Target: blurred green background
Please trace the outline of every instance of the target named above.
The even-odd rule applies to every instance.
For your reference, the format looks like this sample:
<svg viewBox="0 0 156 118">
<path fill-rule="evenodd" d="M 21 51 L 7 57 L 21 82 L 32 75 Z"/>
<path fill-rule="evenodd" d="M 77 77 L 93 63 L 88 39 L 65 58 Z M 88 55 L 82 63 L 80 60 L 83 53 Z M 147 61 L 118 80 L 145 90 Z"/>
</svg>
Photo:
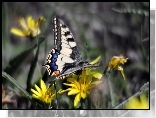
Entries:
<svg viewBox="0 0 156 118">
<path fill-rule="evenodd" d="M 47 20 L 41 24 L 41 32 L 40 36 L 47 38 L 40 46 L 37 68 L 36 66 L 31 82 L 32 86 L 38 79 L 42 77 L 46 69 L 42 67 L 49 52 L 54 47 L 54 43 L 52 25 L 52 17 L 55 15 L 60 19 L 65 22 L 73 34 L 77 43 L 77 45 L 81 52 L 83 60 L 92 61 L 101 54 L 103 65 L 100 69 L 101 74 L 106 67 L 109 61 L 113 56 L 117 56 L 124 53 L 126 57 L 130 59 L 128 61 L 124 66 L 124 71 L 126 78 L 125 82 L 122 76 L 119 72 L 115 71 L 111 73 L 110 79 L 113 84 L 115 99 L 116 97 L 116 105 L 117 105 L 128 98 L 132 95 L 139 91 L 141 86 L 145 83 L 149 81 L 149 14 L 149 2 L 83 2 L 85 3 L 77 2 L 11 2 L 9 3 L 5 2 L 2 5 L 2 71 L 9 66 L 9 61 L 25 50 L 28 49 L 31 43 L 30 40 L 16 36 L 10 33 L 10 29 L 13 27 L 18 27 L 18 17 L 20 16 L 25 18 L 29 15 L 31 15 L 36 19 L 42 16 Z M 14 73 L 9 74 L 13 77 L 19 82 L 22 87 L 27 88 L 26 84 L 31 63 L 34 57 L 32 52 L 25 60 L 17 70 L 16 67 Z M 101 91 L 102 94 L 108 94 L 109 89 L 107 80 L 103 77 L 103 82 L 101 86 L 97 89 Z M 5 82 L 4 84 L 5 86 L 10 85 L 9 83 Z M 96 96 L 95 91 L 90 96 Z M 15 91 L 19 89 L 12 86 Z M 55 77 L 49 77 L 49 80 L 53 79 Z M 104 105 L 106 100 L 102 100 Z M 97 101 L 94 98 L 93 101 Z"/>
</svg>

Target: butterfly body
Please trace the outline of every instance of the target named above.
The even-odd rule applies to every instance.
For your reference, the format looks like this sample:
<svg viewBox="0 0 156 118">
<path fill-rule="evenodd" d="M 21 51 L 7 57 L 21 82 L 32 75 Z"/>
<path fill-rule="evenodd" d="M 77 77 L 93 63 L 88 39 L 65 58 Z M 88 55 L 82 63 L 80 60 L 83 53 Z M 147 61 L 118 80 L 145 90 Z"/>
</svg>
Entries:
<svg viewBox="0 0 156 118">
<path fill-rule="evenodd" d="M 101 64 L 97 63 L 99 64 L 89 64 L 89 63 L 82 60 L 81 55 L 78 48 L 77 49 L 76 43 L 72 34 L 68 27 L 61 21 L 55 17 L 53 19 L 53 24 L 54 40 L 54 44 L 56 46 L 52 49 L 47 58 L 47 62 L 44 65 L 46 68 L 50 76 L 55 75 L 57 79 L 62 79 L 71 74 L 84 69 L 86 68 L 97 67 Z"/>
</svg>

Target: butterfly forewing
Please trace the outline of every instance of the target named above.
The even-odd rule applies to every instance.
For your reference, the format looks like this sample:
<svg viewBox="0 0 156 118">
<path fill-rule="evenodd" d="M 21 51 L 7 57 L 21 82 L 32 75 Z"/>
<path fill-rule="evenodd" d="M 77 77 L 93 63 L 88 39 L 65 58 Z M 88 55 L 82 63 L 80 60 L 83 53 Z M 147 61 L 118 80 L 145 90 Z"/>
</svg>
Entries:
<svg viewBox="0 0 156 118">
<path fill-rule="evenodd" d="M 73 59 L 74 62 L 78 62 L 82 61 L 82 59 L 78 48 L 75 41 L 73 36 L 71 32 L 65 23 L 62 23 L 64 22 L 60 20 L 55 17 L 53 19 L 53 24 L 54 28 L 53 26 L 54 36 L 54 42 L 55 48 L 59 51 L 64 55 L 70 57 L 72 59 Z M 72 61 L 71 63 L 73 63 Z"/>
</svg>

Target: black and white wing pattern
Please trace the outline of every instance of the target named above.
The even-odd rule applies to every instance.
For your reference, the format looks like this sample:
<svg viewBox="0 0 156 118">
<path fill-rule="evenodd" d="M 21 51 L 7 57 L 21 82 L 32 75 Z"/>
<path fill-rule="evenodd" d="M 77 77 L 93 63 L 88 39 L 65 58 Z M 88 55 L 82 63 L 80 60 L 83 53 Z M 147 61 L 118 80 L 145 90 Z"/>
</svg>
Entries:
<svg viewBox="0 0 156 118">
<path fill-rule="evenodd" d="M 68 27 L 60 20 L 55 17 L 53 19 L 53 23 L 54 41 L 54 46 L 56 46 L 52 49 L 47 58 L 47 62 L 42 66 L 45 66 L 50 76 L 55 75 L 56 77 L 56 78 L 60 79 L 64 78 L 69 75 L 85 68 L 97 67 L 100 65 L 98 64 L 93 64 L 95 65 L 90 64 L 87 62 L 83 62 L 81 56 L 81 55 L 78 48 L 77 47 L 76 43 L 72 34 Z"/>
</svg>

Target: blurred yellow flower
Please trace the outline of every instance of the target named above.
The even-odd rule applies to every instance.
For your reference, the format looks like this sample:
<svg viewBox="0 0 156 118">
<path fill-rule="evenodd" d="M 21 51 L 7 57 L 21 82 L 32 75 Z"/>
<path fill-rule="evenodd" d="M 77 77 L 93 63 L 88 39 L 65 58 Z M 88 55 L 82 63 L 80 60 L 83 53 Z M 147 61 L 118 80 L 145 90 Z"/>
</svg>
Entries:
<svg viewBox="0 0 156 118">
<path fill-rule="evenodd" d="M 19 36 L 24 37 L 31 37 L 29 38 L 34 37 L 40 34 L 41 32 L 39 27 L 43 21 L 44 21 L 46 20 L 42 17 L 38 18 L 36 21 L 31 17 L 33 16 L 28 16 L 25 22 L 24 18 L 20 17 L 19 18 L 19 25 L 21 26 L 22 30 L 15 28 L 11 28 L 11 33 L 12 33 Z"/>
<path fill-rule="evenodd" d="M 69 88 L 64 91 L 69 91 L 68 93 L 69 97 L 71 95 L 76 95 L 75 98 L 74 103 L 74 107 L 76 107 L 80 101 L 82 97 L 84 99 L 86 98 L 89 93 L 90 95 L 90 89 L 91 89 L 101 83 L 101 81 L 100 80 L 94 81 L 91 80 L 94 78 L 98 78 L 99 80 L 102 76 L 103 75 L 97 72 L 90 72 L 90 70 L 83 70 L 81 75 L 77 76 L 79 75 L 75 75 L 75 74 L 68 78 L 67 77 L 67 82 L 71 82 L 69 83 L 64 83 L 64 85 L 66 85 L 70 87 L 71 88 Z"/>
<path fill-rule="evenodd" d="M 113 56 L 109 62 L 108 66 L 108 70 L 106 71 L 109 71 L 113 69 L 116 70 L 120 71 L 125 81 L 125 76 L 123 70 L 123 68 L 119 65 L 126 63 L 128 59 L 129 58 L 126 58 L 122 55 L 118 55 L 120 56 Z"/>
<path fill-rule="evenodd" d="M 149 109 L 149 103 L 147 98 L 145 94 L 141 94 L 140 97 L 140 99 L 139 99 L 135 97 L 134 97 L 128 101 L 129 102 L 125 105 L 125 109 Z"/>
<path fill-rule="evenodd" d="M 54 85 L 49 86 L 51 87 L 46 87 L 46 85 L 42 79 L 40 81 L 40 89 L 35 83 L 35 86 L 36 90 L 32 89 L 31 90 L 32 94 L 33 92 L 32 97 L 40 100 L 44 102 L 45 103 L 50 104 L 54 98 L 55 97 L 54 88 L 55 90 Z"/>
</svg>

